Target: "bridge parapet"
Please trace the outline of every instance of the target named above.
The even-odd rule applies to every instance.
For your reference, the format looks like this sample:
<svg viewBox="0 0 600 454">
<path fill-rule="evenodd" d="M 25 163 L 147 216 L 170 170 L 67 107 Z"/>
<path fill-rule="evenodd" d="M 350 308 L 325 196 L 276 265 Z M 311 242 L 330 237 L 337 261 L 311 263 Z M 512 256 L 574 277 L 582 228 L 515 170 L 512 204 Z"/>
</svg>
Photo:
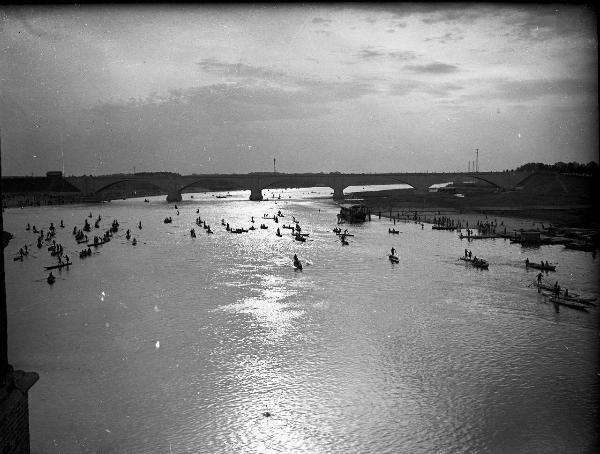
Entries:
<svg viewBox="0 0 600 454">
<path fill-rule="evenodd" d="M 129 175 L 71 177 L 66 179 L 85 195 L 94 196 L 114 185 L 124 182 L 141 182 L 153 184 L 165 193 L 168 201 L 179 201 L 183 190 L 199 183 L 209 184 L 228 182 L 240 189 L 250 189 L 250 200 L 262 200 L 262 189 L 280 187 L 298 187 L 327 186 L 332 188 L 334 199 L 339 200 L 344 199 L 343 190 L 349 186 L 379 185 L 386 184 L 408 184 L 419 192 L 426 192 L 431 185 L 468 178 L 484 181 L 504 189 L 512 189 L 530 176 L 533 172 L 459 172 L 441 173 L 393 173 L 371 174 L 343 174 L 339 173 L 329 174 L 287 174 L 279 173 L 243 174 L 182 175 L 171 174 Z"/>
</svg>

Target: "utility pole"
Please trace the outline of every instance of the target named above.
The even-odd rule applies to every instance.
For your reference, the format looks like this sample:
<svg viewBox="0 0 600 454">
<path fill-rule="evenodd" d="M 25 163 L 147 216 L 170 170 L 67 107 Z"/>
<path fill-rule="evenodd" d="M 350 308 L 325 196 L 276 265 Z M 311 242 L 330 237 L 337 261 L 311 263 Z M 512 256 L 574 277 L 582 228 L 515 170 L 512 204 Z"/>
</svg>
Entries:
<svg viewBox="0 0 600 454">
<path fill-rule="evenodd" d="M 276 158 L 273 158 L 273 165 L 274 173 L 276 173 Z"/>
<path fill-rule="evenodd" d="M 478 161 L 478 148 L 476 148 L 476 165 L 475 169 L 477 170 L 474 170 L 478 173 L 479 172 Z"/>
</svg>

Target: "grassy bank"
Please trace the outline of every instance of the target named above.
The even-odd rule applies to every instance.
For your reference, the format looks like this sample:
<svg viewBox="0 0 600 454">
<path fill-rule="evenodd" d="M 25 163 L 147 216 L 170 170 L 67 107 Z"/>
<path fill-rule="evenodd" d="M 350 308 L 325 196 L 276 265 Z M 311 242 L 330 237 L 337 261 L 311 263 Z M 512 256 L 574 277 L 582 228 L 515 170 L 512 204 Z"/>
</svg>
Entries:
<svg viewBox="0 0 600 454">
<path fill-rule="evenodd" d="M 361 199 L 362 203 L 371 209 L 373 215 L 381 212 L 381 216 L 395 216 L 416 211 L 425 217 L 432 217 L 439 214 L 460 218 L 466 215 L 473 219 L 498 218 L 514 218 L 521 219 L 523 225 L 548 224 L 565 228 L 600 229 L 600 214 L 597 209 L 597 203 L 590 194 L 580 194 L 544 195 L 520 192 L 480 193 L 465 194 L 465 197 L 457 197 L 451 194 L 439 193 L 415 194 L 409 190 L 391 190 L 386 191 L 353 193 L 351 197 Z"/>
</svg>

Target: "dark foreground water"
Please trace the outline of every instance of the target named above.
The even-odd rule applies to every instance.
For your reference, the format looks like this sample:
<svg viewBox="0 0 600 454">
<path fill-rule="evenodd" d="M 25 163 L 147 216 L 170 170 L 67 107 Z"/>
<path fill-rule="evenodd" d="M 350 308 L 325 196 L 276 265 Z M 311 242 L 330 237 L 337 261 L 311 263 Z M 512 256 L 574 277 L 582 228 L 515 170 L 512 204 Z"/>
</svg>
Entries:
<svg viewBox="0 0 600 454">
<path fill-rule="evenodd" d="M 38 372 L 41 380 L 29 391 L 32 453 L 453 453 L 457 452 L 538 453 L 593 452 L 597 446 L 599 386 L 597 307 L 586 313 L 563 308 L 559 312 L 529 285 L 537 273 L 524 269 L 524 260 L 559 262 L 558 271 L 547 278 L 582 294 L 598 296 L 598 261 L 589 254 L 551 245 L 529 250 L 500 239 L 465 244 L 455 233 L 431 230 L 431 225 L 397 224 L 400 235 L 389 235 L 390 221 L 381 219 L 348 228 L 354 235 L 344 247 L 333 232 L 338 208 L 329 201 L 313 199 L 249 202 L 245 193 L 226 199 L 199 194 L 179 204 L 180 214 L 162 198 L 126 200 L 99 205 L 9 209 L 4 212 L 5 229 L 16 236 L 5 251 L 9 328 L 9 359 L 15 368 Z M 34 233 L 24 231 L 27 221 L 45 229 L 64 220 L 56 238 L 74 260 L 72 268 L 55 273 L 59 278 L 53 286 L 46 284 L 44 266 L 54 262 L 46 248 L 36 249 Z M 102 215 L 101 232 L 116 218 L 121 225 L 117 237 L 86 259 L 79 259 L 72 226 L 82 227 L 88 212 Z M 309 236 L 306 243 L 295 242 L 284 228 L 282 238 L 275 237 L 275 227 L 291 223 L 294 215 Z M 467 247 L 490 262 L 490 271 L 474 270 L 457 259 Z M 257 230 L 238 235 L 227 233 L 220 223 L 223 218 L 234 227 L 250 227 L 253 215 Z M 12 254 L 26 242 L 34 253 L 22 262 L 13 262 Z M 193 224 L 198 215 L 212 226 L 213 236 Z M 399 250 L 400 264 L 391 265 L 386 256 L 392 246 Z M 295 252 L 304 263 L 303 272 L 294 271 L 291 259 Z M 274 214 L 279 210 L 286 216 L 277 224 L 261 217 Z M 124 237 L 128 227 L 139 243 L 134 247 Z M 197 238 L 190 238 L 190 228 L 196 227 Z M 173 224 L 163 224 L 165 216 L 172 216 Z"/>
</svg>

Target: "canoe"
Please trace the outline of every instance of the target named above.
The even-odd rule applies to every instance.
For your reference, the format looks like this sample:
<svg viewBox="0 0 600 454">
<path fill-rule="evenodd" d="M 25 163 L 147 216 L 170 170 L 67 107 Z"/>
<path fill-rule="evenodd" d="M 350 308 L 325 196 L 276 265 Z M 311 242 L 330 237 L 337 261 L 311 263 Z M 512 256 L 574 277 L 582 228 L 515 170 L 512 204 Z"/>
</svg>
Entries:
<svg viewBox="0 0 600 454">
<path fill-rule="evenodd" d="M 526 263 L 526 267 L 529 267 L 546 271 L 556 271 L 556 266 L 554 265 L 542 265 L 538 263 L 534 262 L 524 262 Z"/>
<path fill-rule="evenodd" d="M 543 294 L 547 296 L 565 301 L 570 302 L 581 304 L 588 306 L 595 306 L 597 305 L 593 302 L 597 299 L 594 297 L 589 298 L 572 295 L 565 296 L 562 290 L 560 296 L 557 296 L 554 292 L 546 290 Z"/>
<path fill-rule="evenodd" d="M 46 270 L 57 269 L 64 267 L 67 267 L 73 264 L 70 262 L 67 263 L 50 266 L 46 266 L 44 267 Z"/>
<path fill-rule="evenodd" d="M 587 308 L 584 305 L 573 302 L 567 301 L 560 297 L 550 297 L 550 301 L 558 305 L 560 305 L 568 307 L 585 312 L 588 312 Z"/>
<path fill-rule="evenodd" d="M 399 258 L 397 256 L 389 254 L 388 256 L 390 261 L 393 263 L 399 263 Z"/>
</svg>

